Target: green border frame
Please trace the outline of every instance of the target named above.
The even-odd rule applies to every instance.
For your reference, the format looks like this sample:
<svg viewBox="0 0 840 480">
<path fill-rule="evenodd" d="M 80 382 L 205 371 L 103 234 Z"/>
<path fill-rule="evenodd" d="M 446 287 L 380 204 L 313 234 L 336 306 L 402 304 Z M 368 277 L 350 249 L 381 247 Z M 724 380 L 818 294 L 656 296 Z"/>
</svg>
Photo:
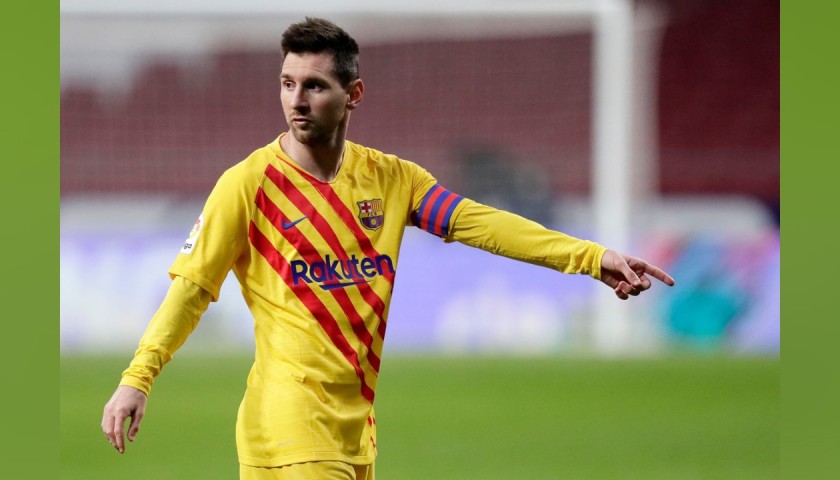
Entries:
<svg viewBox="0 0 840 480">
<path fill-rule="evenodd" d="M 782 265 L 782 293 L 781 310 L 783 338 L 781 425 L 782 477 L 788 479 L 837 478 L 840 423 L 834 414 L 840 402 L 836 380 L 838 329 L 837 307 L 831 300 L 837 296 L 831 236 L 837 215 L 829 205 L 837 205 L 835 175 L 823 171 L 840 157 L 837 146 L 840 130 L 838 115 L 838 89 L 840 85 L 838 13 L 840 8 L 836 2 L 803 3 L 789 0 L 781 3 L 780 55 L 781 59 L 781 158 L 782 234 L 785 253 Z"/>
<path fill-rule="evenodd" d="M 4 6 L 4 25 L 0 32 L 4 55 L 3 73 L 0 77 L 0 89 L 3 93 L 3 118 L 4 158 L 0 185 L 3 225 L 3 276 L 0 296 L 5 304 L 2 317 L 4 340 L 2 360 L 4 365 L 4 458 L 9 459 L 4 468 L 4 478 L 57 478 L 58 456 L 56 395 L 59 349 L 58 240 L 60 201 L 59 166 L 59 110 L 60 106 L 59 19 L 58 2 L 33 2 L 24 4 L 10 3 Z"/>
</svg>

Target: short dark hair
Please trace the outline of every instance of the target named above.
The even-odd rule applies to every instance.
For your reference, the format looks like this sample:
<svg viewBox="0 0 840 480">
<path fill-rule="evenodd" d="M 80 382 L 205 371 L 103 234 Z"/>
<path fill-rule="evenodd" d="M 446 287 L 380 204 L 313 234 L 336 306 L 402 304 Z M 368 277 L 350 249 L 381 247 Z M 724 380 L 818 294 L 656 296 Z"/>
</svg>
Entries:
<svg viewBox="0 0 840 480">
<path fill-rule="evenodd" d="M 284 59 L 290 53 L 300 54 L 330 52 L 333 57 L 334 73 L 344 87 L 360 77 L 358 63 L 359 48 L 357 42 L 344 30 L 329 20 L 320 18 L 306 17 L 305 21 L 290 25 L 283 34 L 281 45 Z"/>
</svg>

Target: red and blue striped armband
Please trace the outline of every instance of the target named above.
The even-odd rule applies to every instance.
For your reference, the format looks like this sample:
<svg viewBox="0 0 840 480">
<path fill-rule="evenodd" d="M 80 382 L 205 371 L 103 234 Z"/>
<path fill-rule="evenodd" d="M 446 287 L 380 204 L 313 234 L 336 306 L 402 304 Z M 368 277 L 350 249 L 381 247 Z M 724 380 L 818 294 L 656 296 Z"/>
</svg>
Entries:
<svg viewBox="0 0 840 480">
<path fill-rule="evenodd" d="M 436 184 L 429 191 L 422 200 L 418 209 L 411 213 L 411 217 L 412 223 L 419 228 L 440 237 L 448 236 L 451 218 L 458 204 L 463 200 L 462 196 L 455 194 Z"/>
</svg>

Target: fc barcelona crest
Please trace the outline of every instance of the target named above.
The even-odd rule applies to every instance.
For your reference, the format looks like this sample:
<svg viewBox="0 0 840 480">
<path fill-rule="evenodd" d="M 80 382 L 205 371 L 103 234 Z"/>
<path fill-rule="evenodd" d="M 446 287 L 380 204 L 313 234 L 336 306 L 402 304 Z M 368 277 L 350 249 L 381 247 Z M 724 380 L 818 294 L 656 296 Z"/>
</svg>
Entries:
<svg viewBox="0 0 840 480">
<path fill-rule="evenodd" d="M 358 216 L 363 226 L 368 229 L 373 230 L 379 229 L 384 224 L 384 211 L 381 198 L 357 202 L 359 209 L 359 214 Z"/>
</svg>

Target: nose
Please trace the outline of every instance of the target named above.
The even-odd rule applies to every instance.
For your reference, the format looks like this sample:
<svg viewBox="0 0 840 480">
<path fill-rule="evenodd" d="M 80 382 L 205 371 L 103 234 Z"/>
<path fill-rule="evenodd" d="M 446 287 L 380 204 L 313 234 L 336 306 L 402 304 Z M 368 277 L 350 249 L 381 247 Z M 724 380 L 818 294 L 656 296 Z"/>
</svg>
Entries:
<svg viewBox="0 0 840 480">
<path fill-rule="evenodd" d="M 290 105 L 293 109 L 297 111 L 302 112 L 308 111 L 308 101 L 306 97 L 306 90 L 299 86 L 294 89 L 291 95 L 290 101 Z"/>
</svg>

